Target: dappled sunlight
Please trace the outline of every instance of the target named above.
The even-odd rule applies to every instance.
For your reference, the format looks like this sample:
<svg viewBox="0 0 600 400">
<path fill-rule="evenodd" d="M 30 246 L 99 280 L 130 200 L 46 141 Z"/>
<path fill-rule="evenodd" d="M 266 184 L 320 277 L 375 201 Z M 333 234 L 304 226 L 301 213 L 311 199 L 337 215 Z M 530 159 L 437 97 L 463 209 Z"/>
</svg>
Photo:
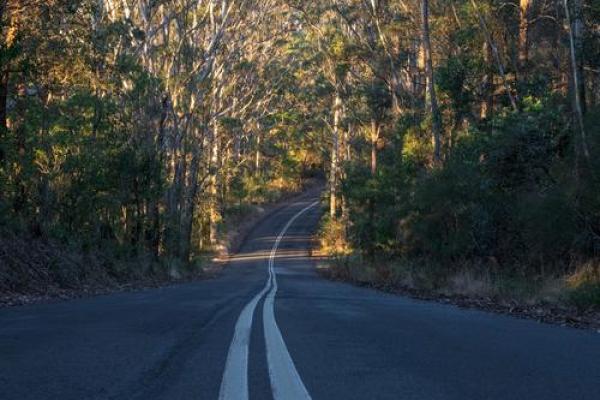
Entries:
<svg viewBox="0 0 600 400">
<path fill-rule="evenodd" d="M 288 250 L 284 249 L 278 249 L 274 257 L 275 260 L 280 261 L 293 261 L 306 260 L 310 258 L 310 254 L 308 250 L 304 249 L 293 250 L 293 249 Z M 270 255 L 270 252 L 259 252 L 257 253 L 243 253 L 230 257 L 229 260 L 241 262 L 252 261 L 267 260 Z"/>
<path fill-rule="evenodd" d="M 284 236 L 281 241 L 282 246 L 287 243 L 309 242 L 313 240 L 313 237 L 308 235 L 300 235 L 290 234 Z M 267 245 L 268 243 L 273 244 L 277 238 L 274 236 L 260 236 L 252 239 L 253 242 Z"/>
<path fill-rule="evenodd" d="M 575 272 L 570 275 L 566 278 L 569 287 L 576 289 L 585 285 L 600 285 L 600 260 L 593 260 L 584 264 L 577 268 Z"/>
<path fill-rule="evenodd" d="M 229 257 L 229 260 L 234 261 L 255 261 L 263 259 L 265 259 L 269 256 L 269 252 L 254 252 L 252 253 L 241 253 L 233 255 Z"/>
</svg>

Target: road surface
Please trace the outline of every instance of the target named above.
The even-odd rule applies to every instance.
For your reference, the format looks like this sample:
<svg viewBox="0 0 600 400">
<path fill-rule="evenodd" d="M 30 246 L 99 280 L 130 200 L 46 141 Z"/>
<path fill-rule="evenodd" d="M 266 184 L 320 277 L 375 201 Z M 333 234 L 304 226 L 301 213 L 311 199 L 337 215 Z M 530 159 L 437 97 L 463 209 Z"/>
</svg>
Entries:
<svg viewBox="0 0 600 400">
<path fill-rule="evenodd" d="M 561 399 L 600 400 L 600 334 L 582 331 L 400 297 L 319 278 L 307 251 L 320 214 L 316 196 L 305 196 L 274 213 L 256 227 L 240 253 L 218 279 L 131 293 L 121 293 L 54 304 L 41 304 L 0 310 L 0 400 L 78 399 L 362 399 Z"/>
</svg>

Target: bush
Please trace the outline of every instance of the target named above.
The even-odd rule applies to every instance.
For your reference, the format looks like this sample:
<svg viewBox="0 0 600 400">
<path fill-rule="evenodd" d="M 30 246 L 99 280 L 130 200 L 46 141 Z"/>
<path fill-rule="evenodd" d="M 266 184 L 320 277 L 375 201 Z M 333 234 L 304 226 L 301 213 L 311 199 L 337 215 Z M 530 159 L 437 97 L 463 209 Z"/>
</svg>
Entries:
<svg viewBox="0 0 600 400">
<path fill-rule="evenodd" d="M 600 284 L 586 284 L 574 289 L 569 290 L 568 295 L 568 301 L 579 309 L 583 309 L 584 310 L 593 307 L 600 308 Z"/>
<path fill-rule="evenodd" d="M 567 296 L 568 301 L 580 309 L 584 309 L 590 307 L 596 307 L 600 308 L 600 262 L 597 260 L 592 260 L 579 267 L 572 275 L 568 277 L 567 282 L 568 289 Z"/>
<path fill-rule="evenodd" d="M 346 240 L 345 226 L 339 221 L 333 220 L 328 216 L 323 218 L 319 234 L 321 248 L 326 254 L 335 255 L 345 254 L 349 252 L 349 246 Z"/>
<path fill-rule="evenodd" d="M 523 99 L 523 111 L 507 113 L 462 133 L 448 151 L 443 167 L 431 169 L 421 151 L 404 148 L 402 159 L 389 154 L 395 150 L 383 152 L 377 174 L 372 176 L 364 160 L 346 165 L 343 192 L 349 206 L 348 242 L 365 255 L 381 252 L 393 255 L 432 260 L 455 272 L 464 264 L 478 264 L 480 259 L 509 276 L 557 275 L 569 270 L 572 259 L 587 260 L 596 257 L 600 248 L 600 186 L 594 172 L 600 169 L 598 124 L 588 123 L 589 144 L 593 154 L 589 161 L 576 163 L 574 140 L 565 117 L 564 99 L 552 97 L 541 100 Z M 406 127 L 405 139 L 420 130 L 413 125 Z M 600 113 L 590 112 L 588 120 L 600 119 Z"/>
</svg>

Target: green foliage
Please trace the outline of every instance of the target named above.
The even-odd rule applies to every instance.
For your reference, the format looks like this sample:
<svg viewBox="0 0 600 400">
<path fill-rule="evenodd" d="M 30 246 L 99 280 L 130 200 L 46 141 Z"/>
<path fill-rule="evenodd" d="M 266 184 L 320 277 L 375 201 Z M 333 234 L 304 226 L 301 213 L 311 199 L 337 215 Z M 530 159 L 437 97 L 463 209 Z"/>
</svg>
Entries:
<svg viewBox="0 0 600 400">
<path fill-rule="evenodd" d="M 441 168 L 427 170 L 425 162 L 410 142 L 423 143 L 422 139 L 409 139 L 416 128 L 408 128 L 402 161 L 383 159 L 375 177 L 364 167 L 352 164 L 346 168 L 347 178 L 344 183 L 344 193 L 350 205 L 350 240 L 353 246 L 368 255 L 378 251 L 415 258 L 423 257 L 439 261 L 450 270 L 472 260 L 492 260 L 490 264 L 508 274 L 534 274 L 566 270 L 573 258 L 584 259 L 597 257 L 598 241 L 594 230 L 598 227 L 599 191 L 590 183 L 575 185 L 574 151 L 562 109 L 562 102 L 555 98 L 538 100 L 525 99 L 523 112 L 500 115 L 479 130 L 473 129 L 458 140 Z M 583 173 L 579 179 L 591 180 L 593 175 Z"/>
<path fill-rule="evenodd" d="M 327 215 L 322 222 L 319 234 L 321 249 L 331 255 L 342 255 L 350 251 L 346 238 L 346 229 L 345 224 L 338 220 L 332 219 Z"/>
<path fill-rule="evenodd" d="M 568 301 L 572 304 L 576 306 L 577 308 L 585 310 L 591 306 L 600 307 L 600 284 L 587 284 L 578 288 L 568 291 Z"/>
<path fill-rule="evenodd" d="M 360 88 L 360 92 L 365 98 L 365 102 L 368 108 L 370 116 L 378 121 L 382 120 L 385 114 L 391 106 L 392 100 L 388 89 L 382 81 L 374 81 L 367 85 L 365 85 Z"/>
<path fill-rule="evenodd" d="M 454 56 L 447 59 L 445 65 L 441 65 L 438 69 L 436 77 L 438 85 L 441 91 L 447 94 L 450 98 L 456 114 L 460 116 L 468 112 L 472 103 L 473 97 L 472 91 L 467 90 L 467 85 L 470 78 L 478 73 L 478 66 L 475 59 L 469 56 Z"/>
<path fill-rule="evenodd" d="M 397 208 L 396 202 L 400 187 L 402 176 L 394 169 L 383 169 L 379 171 L 377 176 L 373 177 L 369 169 L 362 165 L 352 164 L 347 166 L 347 178 L 343 184 L 343 191 L 348 201 L 352 225 L 350 230 L 353 244 L 367 253 L 373 255 L 377 250 L 393 251 L 397 232 L 397 220 L 388 216 L 396 214 Z"/>
</svg>

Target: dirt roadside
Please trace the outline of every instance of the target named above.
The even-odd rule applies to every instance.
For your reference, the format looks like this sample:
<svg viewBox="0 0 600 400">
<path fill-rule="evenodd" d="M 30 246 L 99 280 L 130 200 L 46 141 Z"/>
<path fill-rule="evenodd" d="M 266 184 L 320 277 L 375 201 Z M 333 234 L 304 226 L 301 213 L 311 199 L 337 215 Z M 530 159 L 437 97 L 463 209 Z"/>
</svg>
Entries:
<svg viewBox="0 0 600 400">
<path fill-rule="evenodd" d="M 538 322 L 594 331 L 600 334 L 600 310 L 591 309 L 583 310 L 560 304 L 545 303 L 535 304 L 528 304 L 515 300 L 489 296 L 479 296 L 451 295 L 399 285 L 389 285 L 375 281 L 370 282 L 357 280 L 345 275 L 336 272 L 333 262 L 325 256 L 321 256 L 317 261 L 319 274 L 325 278 L 330 280 L 350 283 L 362 287 L 367 287 L 386 292 L 415 299 L 452 305 L 467 309 L 475 309 L 525 319 L 534 320 Z"/>
</svg>

